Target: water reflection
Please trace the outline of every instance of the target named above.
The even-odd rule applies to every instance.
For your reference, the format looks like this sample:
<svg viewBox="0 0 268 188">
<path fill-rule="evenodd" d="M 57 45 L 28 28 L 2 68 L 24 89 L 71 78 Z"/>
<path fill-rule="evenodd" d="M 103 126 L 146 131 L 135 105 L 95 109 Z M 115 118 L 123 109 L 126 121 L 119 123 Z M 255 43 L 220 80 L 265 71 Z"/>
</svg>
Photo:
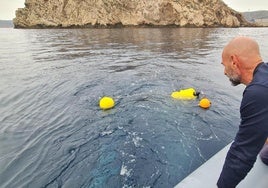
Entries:
<svg viewBox="0 0 268 188">
<path fill-rule="evenodd" d="M 191 29 L 183 28 L 164 28 L 160 29 L 138 28 L 133 29 L 129 28 L 123 29 L 97 29 L 83 30 L 79 29 L 69 30 L 49 30 L 41 31 L 42 35 L 38 34 L 30 35 L 29 38 L 36 47 L 36 44 L 39 48 L 33 49 L 34 57 L 39 60 L 43 57 L 47 60 L 73 59 L 87 56 L 102 52 L 106 49 L 120 50 L 125 48 L 126 50 L 147 51 L 153 53 L 165 53 L 176 56 L 179 58 L 186 58 L 200 54 L 205 55 L 204 53 L 210 48 L 209 43 L 209 39 L 210 33 L 213 33 L 215 29 L 195 28 Z M 210 50 L 213 50 L 212 46 Z"/>
</svg>

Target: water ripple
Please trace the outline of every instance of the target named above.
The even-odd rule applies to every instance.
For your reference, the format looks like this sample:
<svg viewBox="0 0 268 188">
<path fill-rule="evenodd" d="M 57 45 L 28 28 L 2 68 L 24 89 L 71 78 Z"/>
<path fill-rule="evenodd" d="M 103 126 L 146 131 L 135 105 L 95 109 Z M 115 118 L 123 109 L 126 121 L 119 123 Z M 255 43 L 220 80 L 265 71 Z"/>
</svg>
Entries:
<svg viewBox="0 0 268 188">
<path fill-rule="evenodd" d="M 258 31 L 247 28 L 232 29 L 200 28 L 163 28 L 159 29 L 137 28 L 123 28 L 119 29 L 27 30 L 0 30 L 0 73 L 1 77 L 0 84 L 0 187 L 131 187 L 172 187 L 233 139 L 239 120 L 239 108 L 243 87 L 234 88 L 227 84 L 228 80 L 224 77 L 220 59 L 221 49 L 228 40 L 241 33 L 256 37 L 264 51 L 263 57 L 268 57 L 267 52 L 267 29 L 259 27 Z M 198 100 L 188 101 L 178 101 L 169 97 L 172 91 L 193 87 L 205 93 L 213 102 L 209 111 L 198 107 Z M 113 97 L 116 104 L 112 110 L 101 111 L 98 106 L 99 98 L 107 95 Z"/>
</svg>

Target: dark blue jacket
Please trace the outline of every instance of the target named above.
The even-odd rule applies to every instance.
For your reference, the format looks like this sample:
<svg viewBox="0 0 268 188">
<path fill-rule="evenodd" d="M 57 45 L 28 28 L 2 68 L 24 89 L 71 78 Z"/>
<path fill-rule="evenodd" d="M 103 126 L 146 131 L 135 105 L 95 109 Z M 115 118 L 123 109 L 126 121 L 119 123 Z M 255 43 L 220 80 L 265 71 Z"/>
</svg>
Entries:
<svg viewBox="0 0 268 188">
<path fill-rule="evenodd" d="M 262 148 L 268 136 L 268 63 L 261 63 L 255 68 L 252 82 L 245 88 L 240 108 L 241 120 L 238 132 L 236 136 L 234 141 L 231 146 L 226 157 L 224 165 L 219 179 L 217 183 L 219 188 L 232 188 L 236 187 L 242 179 L 244 179 L 247 174 L 253 166 L 256 160 L 258 154 Z"/>
</svg>

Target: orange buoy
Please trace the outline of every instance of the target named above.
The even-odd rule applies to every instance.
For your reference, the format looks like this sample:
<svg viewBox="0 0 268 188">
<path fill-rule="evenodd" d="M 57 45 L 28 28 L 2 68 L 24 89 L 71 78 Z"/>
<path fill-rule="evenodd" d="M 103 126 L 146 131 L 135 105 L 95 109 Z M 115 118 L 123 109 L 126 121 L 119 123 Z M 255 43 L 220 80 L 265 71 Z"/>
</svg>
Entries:
<svg viewBox="0 0 268 188">
<path fill-rule="evenodd" d="M 199 105 L 201 108 L 208 109 L 211 105 L 211 104 L 210 100 L 206 98 L 202 98 L 199 103 Z"/>
</svg>

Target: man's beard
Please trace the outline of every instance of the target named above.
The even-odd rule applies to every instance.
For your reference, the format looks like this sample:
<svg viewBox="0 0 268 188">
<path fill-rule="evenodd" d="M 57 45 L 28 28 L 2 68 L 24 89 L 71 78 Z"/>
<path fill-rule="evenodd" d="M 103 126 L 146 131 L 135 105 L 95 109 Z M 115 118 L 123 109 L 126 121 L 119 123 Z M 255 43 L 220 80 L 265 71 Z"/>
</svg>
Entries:
<svg viewBox="0 0 268 188">
<path fill-rule="evenodd" d="M 230 81 L 233 86 L 237 86 L 237 85 L 241 84 L 241 77 L 239 76 L 233 76 L 229 78 Z"/>
</svg>

